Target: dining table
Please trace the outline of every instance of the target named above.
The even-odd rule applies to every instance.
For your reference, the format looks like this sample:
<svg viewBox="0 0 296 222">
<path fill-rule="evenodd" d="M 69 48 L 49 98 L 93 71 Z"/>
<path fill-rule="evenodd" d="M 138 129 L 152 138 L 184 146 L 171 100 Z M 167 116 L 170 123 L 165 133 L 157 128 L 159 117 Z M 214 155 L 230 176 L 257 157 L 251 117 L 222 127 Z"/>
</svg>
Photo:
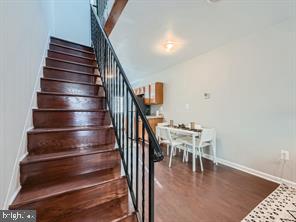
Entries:
<svg viewBox="0 0 296 222">
<path fill-rule="evenodd" d="M 159 129 L 163 128 L 164 129 L 168 129 L 171 131 L 169 132 L 176 133 L 174 134 L 185 136 L 183 135 L 190 136 L 192 139 L 193 154 L 192 157 L 192 171 L 195 172 L 196 170 L 196 148 L 195 150 L 196 144 L 196 139 L 199 138 L 200 138 L 202 132 L 202 128 L 198 129 L 194 129 L 184 128 L 176 126 L 166 126 L 162 125 L 164 126 L 157 126 L 156 129 L 156 136 L 158 139 L 159 135 Z"/>
</svg>

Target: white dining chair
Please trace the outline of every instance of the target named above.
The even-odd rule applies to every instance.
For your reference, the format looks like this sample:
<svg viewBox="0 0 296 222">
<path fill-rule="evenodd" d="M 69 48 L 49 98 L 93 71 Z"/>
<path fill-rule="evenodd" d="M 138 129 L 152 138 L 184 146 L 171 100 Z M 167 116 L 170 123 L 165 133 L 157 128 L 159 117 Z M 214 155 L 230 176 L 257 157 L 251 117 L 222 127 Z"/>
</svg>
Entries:
<svg viewBox="0 0 296 222">
<path fill-rule="evenodd" d="M 169 156 L 169 155 L 170 140 L 169 139 L 166 131 L 167 129 L 163 127 L 157 127 L 156 130 L 157 128 L 157 133 L 156 133 L 159 144 L 166 144 L 167 148 L 167 156 Z"/>
<path fill-rule="evenodd" d="M 196 145 L 195 150 L 196 148 L 198 152 L 195 153 L 200 156 L 199 157 L 201 170 L 202 172 L 204 170 L 203 165 L 202 159 L 203 153 L 203 149 L 206 147 L 212 147 L 213 151 L 213 161 L 216 165 L 217 164 L 216 159 L 216 133 L 215 129 L 203 128 L 200 138 L 196 140 Z M 187 162 L 188 160 L 188 152 L 193 153 L 193 148 L 189 149 L 188 146 L 190 147 L 191 146 L 192 147 L 192 141 L 189 139 L 187 139 L 185 143 L 186 143 L 187 147 L 185 151 L 185 158 Z M 194 157 L 197 158 L 197 157 L 198 156 Z"/>
<path fill-rule="evenodd" d="M 176 153 L 176 148 L 182 149 L 183 151 L 183 163 L 185 159 L 185 147 L 182 145 L 184 145 L 184 141 L 179 139 L 178 137 L 173 138 L 171 134 L 171 132 L 169 128 L 163 128 L 170 143 L 169 144 L 171 148 L 170 153 L 169 166 L 171 169 L 173 155 Z"/>
<path fill-rule="evenodd" d="M 167 148 L 167 156 L 169 156 L 170 140 L 169 142 L 168 136 L 166 130 L 166 129 L 162 128 L 170 125 L 169 124 L 169 123 L 166 122 L 162 123 L 158 123 L 157 127 L 156 128 L 156 134 L 159 144 L 166 144 Z M 171 136 L 173 140 L 177 137 L 172 135 Z"/>
</svg>

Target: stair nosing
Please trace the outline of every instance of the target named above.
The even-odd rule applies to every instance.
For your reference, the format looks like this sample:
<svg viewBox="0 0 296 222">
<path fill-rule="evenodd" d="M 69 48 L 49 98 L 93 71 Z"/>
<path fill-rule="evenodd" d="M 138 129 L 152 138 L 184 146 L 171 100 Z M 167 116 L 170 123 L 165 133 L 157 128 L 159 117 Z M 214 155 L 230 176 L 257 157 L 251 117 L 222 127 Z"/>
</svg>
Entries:
<svg viewBox="0 0 296 222">
<path fill-rule="evenodd" d="M 79 126 L 75 127 L 55 128 L 32 128 L 31 130 L 27 131 L 27 134 L 31 135 L 34 134 L 48 133 L 65 132 L 79 131 L 94 130 L 98 130 L 111 129 L 114 127 L 111 125 L 105 125 L 101 126 L 87 126 L 83 127 Z"/>
<path fill-rule="evenodd" d="M 86 153 L 79 152 L 81 153 L 74 153 L 66 155 L 64 154 L 68 152 L 56 152 L 57 156 L 49 157 L 43 159 L 31 160 L 27 160 L 27 157 L 21 161 L 20 160 L 20 165 L 26 165 L 38 163 L 43 162 L 53 161 L 58 160 L 70 158 L 75 157 L 91 155 L 96 154 L 112 152 L 116 152 L 118 150 L 114 148 L 112 149 L 105 149 L 99 150 L 101 149 L 85 152 Z M 43 155 L 49 155 L 47 154 L 39 154 L 37 155 L 30 155 L 32 156 L 39 157 Z M 85 149 L 86 151 L 88 150 L 86 149 Z M 104 146 L 103 144 L 102 146 Z M 51 154 L 53 154 L 52 152 Z"/>
<path fill-rule="evenodd" d="M 77 51 L 88 54 L 95 55 L 94 52 L 91 52 L 75 48 L 59 44 L 55 43 L 50 43 L 50 45 L 52 45 L 64 48 L 70 49 L 76 51 Z"/>
<path fill-rule="evenodd" d="M 35 112 L 108 112 L 108 110 L 106 109 L 71 109 L 55 108 L 33 108 L 32 111 Z"/>
<path fill-rule="evenodd" d="M 57 67 L 47 66 L 47 65 L 43 67 L 46 69 L 54 69 L 56 70 L 68 72 L 77 74 L 86 75 L 98 77 L 101 77 L 98 75 L 85 72 L 78 71 L 66 69 L 61 68 Z"/>
<path fill-rule="evenodd" d="M 112 182 L 112 181 L 121 180 L 127 177 L 125 176 L 118 176 L 118 177 L 111 179 L 99 182 L 93 183 L 90 185 L 84 185 L 79 187 L 75 187 L 75 188 L 62 191 L 58 192 L 54 194 L 49 195 L 39 196 L 37 198 L 33 198 L 29 200 L 22 202 L 19 203 L 14 205 L 10 205 L 14 208 L 28 204 L 34 203 L 48 198 L 54 197 L 72 192 L 78 191 L 80 190 L 87 189 L 93 187 L 103 185 Z"/>
<path fill-rule="evenodd" d="M 50 49 L 48 49 L 49 52 L 58 53 L 71 56 L 83 59 L 90 60 L 95 62 L 96 60 L 97 59 L 82 56 L 69 53 L 61 51 Z"/>
<path fill-rule="evenodd" d="M 44 91 L 38 91 L 37 94 L 43 94 L 55 96 L 65 96 L 80 97 L 87 97 L 101 99 L 99 98 L 106 99 L 106 97 L 104 96 L 87 95 L 79 94 L 71 94 L 63 93 L 59 93 Z"/>
<path fill-rule="evenodd" d="M 89 83 L 83 82 L 75 81 L 60 79 L 52 78 L 42 77 L 39 79 L 44 80 L 46 80 L 60 82 L 70 83 L 77 84 L 86 85 L 93 86 L 97 86 L 102 87 L 102 85 L 98 84 Z"/>
<path fill-rule="evenodd" d="M 85 45 L 78 43 L 74 42 L 60 38 L 52 36 L 49 37 L 55 39 L 70 43 L 82 46 L 83 47 L 89 48 L 90 49 L 94 49 L 90 46 Z"/>
<path fill-rule="evenodd" d="M 68 60 L 55 58 L 51 57 L 47 57 L 46 59 L 52 60 L 56 61 L 61 62 L 72 64 L 86 67 L 95 69 L 99 68 L 95 65 L 90 65 L 77 62 L 70 61 Z"/>
<path fill-rule="evenodd" d="M 112 222 L 118 222 L 122 221 L 122 220 L 134 215 L 136 216 L 136 213 L 134 212 L 130 212 L 132 213 L 125 214 L 125 215 L 121 217 L 111 221 Z"/>
</svg>

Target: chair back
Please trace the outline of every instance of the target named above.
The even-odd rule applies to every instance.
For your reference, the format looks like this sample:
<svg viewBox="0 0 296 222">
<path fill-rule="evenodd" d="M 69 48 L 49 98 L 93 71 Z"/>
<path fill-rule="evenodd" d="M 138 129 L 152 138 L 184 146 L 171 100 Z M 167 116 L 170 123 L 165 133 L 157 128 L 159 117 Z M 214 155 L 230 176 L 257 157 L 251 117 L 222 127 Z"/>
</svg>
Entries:
<svg viewBox="0 0 296 222">
<path fill-rule="evenodd" d="M 171 134 L 169 128 L 165 127 L 159 127 L 159 138 L 163 140 L 168 140 L 171 144 L 173 140 L 172 139 Z"/>
<path fill-rule="evenodd" d="M 201 137 L 200 141 L 201 143 L 213 141 L 215 136 L 215 129 L 204 128 L 201 133 Z"/>
</svg>

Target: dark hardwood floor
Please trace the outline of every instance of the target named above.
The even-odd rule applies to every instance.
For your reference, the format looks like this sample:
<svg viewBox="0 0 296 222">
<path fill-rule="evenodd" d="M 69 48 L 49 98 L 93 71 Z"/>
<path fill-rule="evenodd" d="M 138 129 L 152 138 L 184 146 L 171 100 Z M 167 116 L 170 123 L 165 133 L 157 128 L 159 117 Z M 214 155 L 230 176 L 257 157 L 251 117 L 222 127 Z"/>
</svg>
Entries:
<svg viewBox="0 0 296 222">
<path fill-rule="evenodd" d="M 196 221 L 213 222 L 236 222 L 240 221 L 258 204 L 276 188 L 278 184 L 274 183 L 220 164 L 215 167 L 211 161 L 204 159 L 204 163 L 205 169 L 203 174 L 198 169 L 194 174 L 192 171 L 191 162 L 183 163 L 181 153 L 174 158 L 172 165 L 172 169 L 168 167 L 168 156 L 162 162 L 156 163 L 155 168 L 156 177 L 155 190 L 155 221 L 160 222 L 192 222 Z"/>
</svg>

